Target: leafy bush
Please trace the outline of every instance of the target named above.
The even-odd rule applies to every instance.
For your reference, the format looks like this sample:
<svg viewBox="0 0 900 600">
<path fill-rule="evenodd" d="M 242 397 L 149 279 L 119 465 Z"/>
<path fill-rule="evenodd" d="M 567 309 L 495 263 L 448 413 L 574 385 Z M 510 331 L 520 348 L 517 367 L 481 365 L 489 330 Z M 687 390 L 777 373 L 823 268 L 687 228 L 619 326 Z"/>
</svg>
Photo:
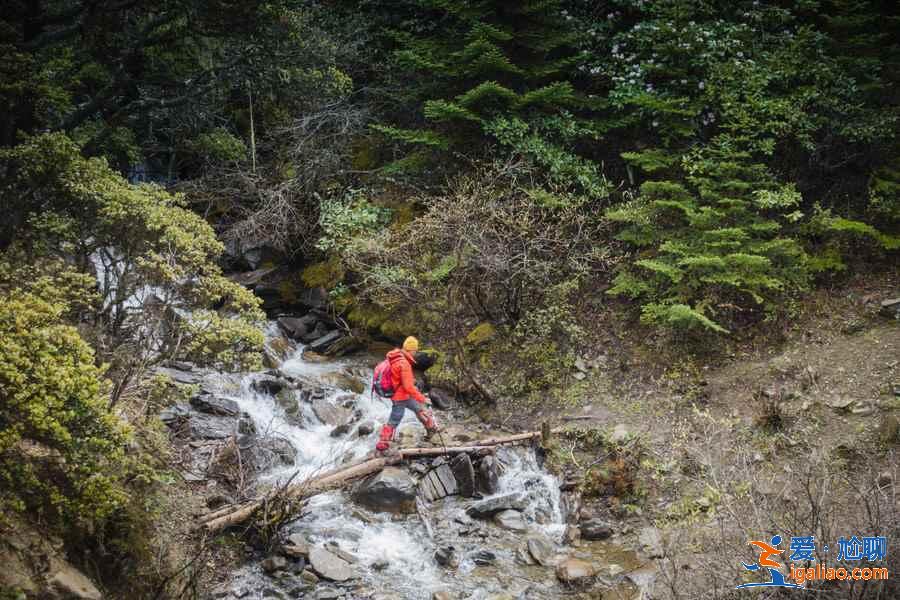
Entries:
<svg viewBox="0 0 900 600">
<path fill-rule="evenodd" d="M 75 328 L 61 321 L 70 308 L 56 298 L 43 298 L 31 292 L 0 289 L 0 413 L 0 507 L 20 510 L 31 509 L 41 516 L 67 520 L 74 526 L 86 527 L 108 517 L 125 503 L 126 497 L 118 483 L 128 431 L 107 409 L 110 387 L 103 377 L 103 369 L 95 365 L 94 353 Z"/>
<path fill-rule="evenodd" d="M 0 154 L 5 181 L 0 198 L 21 221 L 5 254 L 17 264 L 27 265 L 54 258 L 75 264 L 80 274 L 97 276 L 98 302 L 90 314 L 90 338 L 103 359 L 112 362 L 113 373 L 122 384 L 154 362 L 183 355 L 223 367 L 249 366 L 258 363 L 263 337 L 258 326 L 263 317 L 254 294 L 224 277 L 215 261 L 224 248 L 209 225 L 199 216 L 183 207 L 181 198 L 152 185 L 133 186 L 108 167 L 104 160 L 84 158 L 75 144 L 62 134 L 45 134 Z"/>
</svg>

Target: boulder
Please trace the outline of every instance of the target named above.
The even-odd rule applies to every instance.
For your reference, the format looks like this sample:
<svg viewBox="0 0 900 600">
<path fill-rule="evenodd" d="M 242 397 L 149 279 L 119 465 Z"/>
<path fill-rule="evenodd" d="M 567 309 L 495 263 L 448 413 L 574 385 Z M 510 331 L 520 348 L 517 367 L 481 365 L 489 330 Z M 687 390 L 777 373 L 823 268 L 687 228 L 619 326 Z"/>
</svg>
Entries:
<svg viewBox="0 0 900 600">
<path fill-rule="evenodd" d="M 346 423 L 339 425 L 333 429 L 330 433 L 330 437 L 335 437 L 333 438 L 339 437 L 345 435 L 349 432 L 351 426 L 350 423 Z"/>
<path fill-rule="evenodd" d="M 488 550 L 480 550 L 471 554 L 470 557 L 474 564 L 478 566 L 488 566 L 494 563 L 497 558 L 496 554 Z"/>
<path fill-rule="evenodd" d="M 429 390 L 428 395 L 434 407 L 440 410 L 450 410 L 454 404 L 453 397 L 454 397 L 452 393 L 445 389 L 437 387 L 433 387 Z"/>
<path fill-rule="evenodd" d="M 357 435 L 360 437 L 364 437 L 369 435 L 373 433 L 375 428 L 375 423 L 371 421 L 366 421 L 359 424 L 357 428 Z"/>
<path fill-rule="evenodd" d="M 357 557 L 348 552 L 344 550 L 335 542 L 329 542 L 325 544 L 325 549 L 347 562 L 349 564 L 354 564 L 358 562 Z"/>
<path fill-rule="evenodd" d="M 265 267 L 262 268 L 235 274 L 229 276 L 229 279 L 238 284 L 248 288 L 253 289 L 262 283 L 263 279 L 277 270 L 277 267 Z"/>
<path fill-rule="evenodd" d="M 344 332 L 337 330 L 328 333 L 311 342 L 308 347 L 310 351 L 319 352 L 327 352 L 328 348 L 344 336 Z"/>
<path fill-rule="evenodd" d="M 450 466 L 457 485 L 459 495 L 466 497 L 472 497 L 475 492 L 475 474 L 472 462 L 468 454 L 462 453 L 453 458 L 450 462 Z"/>
<path fill-rule="evenodd" d="M 524 510 L 526 507 L 526 501 L 522 494 L 517 492 L 489 498 L 475 502 L 466 509 L 467 515 L 477 518 L 488 518 L 501 511 L 506 510 Z"/>
<path fill-rule="evenodd" d="M 313 585 L 317 584 L 320 580 L 318 576 L 313 572 L 309 569 L 304 569 L 306 570 L 302 571 L 300 576 L 302 580 Z"/>
<path fill-rule="evenodd" d="M 285 388 L 287 384 L 285 380 L 270 376 L 264 376 L 252 382 L 251 387 L 255 391 L 275 396 Z"/>
<path fill-rule="evenodd" d="M 311 331 L 300 338 L 300 341 L 305 344 L 308 344 L 317 340 L 328 334 L 329 328 L 320 320 Z"/>
<path fill-rule="evenodd" d="M 444 546 L 437 549 L 434 554 L 435 561 L 441 566 L 455 569 L 459 566 L 460 560 L 458 555 L 454 546 Z"/>
<path fill-rule="evenodd" d="M 613 532 L 612 528 L 609 523 L 600 519 L 594 518 L 579 523 L 580 538 L 587 540 L 602 540 L 610 537 Z"/>
<path fill-rule="evenodd" d="M 363 394 L 366 390 L 366 384 L 357 378 L 345 373 L 329 373 L 322 376 L 321 380 L 338 388 L 338 389 L 356 394 Z"/>
<path fill-rule="evenodd" d="M 80 571 L 67 564 L 65 564 L 48 578 L 48 585 L 53 597 L 63 600 L 102 600 L 103 596 L 91 580 Z"/>
<path fill-rule="evenodd" d="M 570 557 L 560 562 L 556 569 L 556 575 L 558 580 L 568 585 L 583 585 L 593 583 L 593 578 L 597 572 L 596 568 L 590 563 L 586 561 Z"/>
<path fill-rule="evenodd" d="M 317 317 L 310 314 L 300 317 L 281 317 L 276 321 L 283 332 L 292 339 L 296 340 L 300 340 L 306 335 L 313 331 L 319 321 Z"/>
<path fill-rule="evenodd" d="M 296 457 L 296 450 L 289 440 L 281 437 L 273 436 L 249 441 L 242 440 L 241 446 L 246 448 L 244 460 L 257 471 L 264 471 L 279 465 L 294 465 Z"/>
<path fill-rule="evenodd" d="M 196 410 L 209 414 L 223 416 L 237 416 L 240 412 L 240 408 L 236 401 L 227 398 L 214 396 L 213 394 L 207 392 L 203 392 L 191 398 L 190 403 Z"/>
<path fill-rule="evenodd" d="M 403 514 L 412 514 L 416 512 L 416 484 L 406 470 L 396 467 L 387 467 L 380 472 L 365 479 L 354 487 L 352 495 L 354 501 L 366 508 L 376 511 Z"/>
<path fill-rule="evenodd" d="M 521 512 L 510 509 L 500 511 L 493 516 L 494 522 L 499 526 L 507 530 L 520 533 L 527 532 L 528 528 L 527 524 L 524 519 Z"/>
<path fill-rule="evenodd" d="M 900 297 L 896 298 L 888 299 L 881 301 L 880 306 L 879 313 L 884 316 L 895 319 L 900 319 Z"/>
<path fill-rule="evenodd" d="M 288 565 L 287 560 L 281 556 L 271 556 L 261 561 L 261 566 L 264 572 L 271 574 L 277 571 L 285 570 Z"/>
<path fill-rule="evenodd" d="M 310 567 L 321 577 L 333 581 L 340 582 L 358 577 L 356 573 L 349 563 L 323 547 L 317 546 L 310 549 L 309 556 Z"/>
<path fill-rule="evenodd" d="M 166 376 L 174 382 L 174 383 L 184 385 L 193 385 L 201 383 L 203 377 L 202 373 L 170 367 L 157 367 L 154 372 L 158 374 Z"/>
<path fill-rule="evenodd" d="M 322 423 L 335 427 L 342 425 L 350 421 L 352 413 L 348 410 L 340 406 L 333 404 L 323 397 L 320 397 L 313 400 L 312 405 L 312 409 L 315 415 Z"/>
<path fill-rule="evenodd" d="M 555 562 L 554 550 L 552 542 L 546 536 L 540 535 L 532 535 L 527 538 L 526 543 L 528 554 L 539 564 L 546 567 L 551 566 Z"/>
<path fill-rule="evenodd" d="M 476 491 L 485 496 L 494 494 L 498 491 L 500 470 L 498 460 L 493 455 L 489 455 L 482 458 L 477 465 L 476 479 L 475 483 Z"/>
<path fill-rule="evenodd" d="M 443 464 L 428 472 L 418 484 L 426 500 L 430 502 L 450 495 L 454 495 L 458 493 L 457 483 L 452 470 L 448 464 Z"/>
</svg>

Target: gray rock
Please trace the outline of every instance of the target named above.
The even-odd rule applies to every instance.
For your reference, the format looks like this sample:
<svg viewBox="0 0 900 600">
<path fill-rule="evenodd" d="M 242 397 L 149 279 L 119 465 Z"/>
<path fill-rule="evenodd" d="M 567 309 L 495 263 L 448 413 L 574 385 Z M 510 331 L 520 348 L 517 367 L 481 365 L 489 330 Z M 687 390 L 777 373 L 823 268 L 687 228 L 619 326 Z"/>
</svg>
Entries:
<svg viewBox="0 0 900 600">
<path fill-rule="evenodd" d="M 472 462 L 468 454 L 462 453 L 451 460 L 450 466 L 457 485 L 459 495 L 466 497 L 472 497 L 475 492 L 475 474 Z"/>
<path fill-rule="evenodd" d="M 498 489 L 500 470 L 498 460 L 493 456 L 489 455 L 484 457 L 479 461 L 476 476 L 476 491 L 484 495 L 491 495 L 496 493 Z"/>
<path fill-rule="evenodd" d="M 302 342 L 308 344 L 317 340 L 325 336 L 328 332 L 328 328 L 323 322 L 318 321 L 312 331 L 302 336 L 301 339 Z"/>
<path fill-rule="evenodd" d="M 644 527 L 639 532 L 639 542 L 644 553 L 650 558 L 661 558 L 664 556 L 663 541 L 661 532 L 656 527 Z"/>
<path fill-rule="evenodd" d="M 286 387 L 287 383 L 282 379 L 269 376 L 264 376 L 252 382 L 251 388 L 258 392 L 275 396 Z"/>
<path fill-rule="evenodd" d="M 209 393 L 201 393 L 191 398 L 190 403 L 195 409 L 201 412 L 214 415 L 225 416 L 235 416 L 239 415 L 240 411 L 239 405 L 233 400 L 222 397 L 217 397 Z"/>
<path fill-rule="evenodd" d="M 527 538 L 526 543 L 527 550 L 531 557 L 539 564 L 546 567 L 551 566 L 554 562 L 554 551 L 552 543 L 546 536 L 540 535 L 532 535 Z"/>
<path fill-rule="evenodd" d="M 277 321 L 280 328 L 292 339 L 299 340 L 304 336 L 308 334 L 315 329 L 318 319 L 315 315 L 308 314 L 302 317 L 280 317 Z"/>
<path fill-rule="evenodd" d="M 570 557 L 560 562 L 556 569 L 556 575 L 558 580 L 566 584 L 574 586 L 586 585 L 592 583 L 597 571 L 594 565 L 586 561 Z"/>
<path fill-rule="evenodd" d="M 312 568 L 319 576 L 332 581 L 344 581 L 358 577 L 356 573 L 349 563 L 322 547 L 317 546 L 310 549 L 309 556 L 309 561 Z"/>
<path fill-rule="evenodd" d="M 340 425 L 339 425 L 333 429 L 330 433 L 330 437 L 339 437 L 347 434 L 351 427 L 351 423 L 345 423 Z"/>
<path fill-rule="evenodd" d="M 457 483 L 452 470 L 448 464 L 443 464 L 428 472 L 419 484 L 427 501 L 433 501 L 450 495 L 454 495 L 458 493 Z"/>
<path fill-rule="evenodd" d="M 267 437 L 251 440 L 241 440 L 241 446 L 247 449 L 243 451 L 245 460 L 255 471 L 264 471 L 278 465 L 293 465 L 296 458 L 296 450 L 288 439 L 278 437 Z"/>
<path fill-rule="evenodd" d="M 322 336 L 309 344 L 308 348 L 315 352 L 326 352 L 330 346 L 336 342 L 344 336 L 344 333 L 338 330 L 336 330 Z"/>
<path fill-rule="evenodd" d="M 528 527 L 522 515 L 522 513 L 517 510 L 513 510 L 503 510 L 495 514 L 493 518 L 497 525 L 507 530 L 520 533 L 527 532 Z"/>
<path fill-rule="evenodd" d="M 330 589 L 322 589 L 316 591 L 315 600 L 338 600 L 344 598 L 344 594 L 338 590 Z"/>
<path fill-rule="evenodd" d="M 51 575 L 48 580 L 48 584 L 55 596 L 64 600 L 102 600 L 103 596 L 91 580 L 81 572 L 70 565 L 64 564 L 61 568 Z"/>
<path fill-rule="evenodd" d="M 879 313 L 884 316 L 891 318 L 900 319 L 900 297 L 896 298 L 888 299 L 882 301 L 880 305 Z"/>
<path fill-rule="evenodd" d="M 496 554 L 488 550 L 480 550 L 469 555 L 475 565 L 480 566 L 489 566 L 495 562 L 497 558 Z"/>
<path fill-rule="evenodd" d="M 170 427 L 177 428 L 178 424 L 187 420 L 192 412 L 190 406 L 183 404 L 178 404 L 161 410 L 159 417 L 161 421 Z"/>
<path fill-rule="evenodd" d="M 503 510 L 524 510 L 526 507 L 526 501 L 522 494 L 517 492 L 494 497 L 475 502 L 466 509 L 467 515 L 477 518 L 487 518 Z"/>
<path fill-rule="evenodd" d="M 360 437 L 364 437 L 369 435 L 373 433 L 375 428 L 375 423 L 371 421 L 365 421 L 360 423 L 357 429 L 357 435 Z"/>
<path fill-rule="evenodd" d="M 395 467 L 387 467 L 380 472 L 365 479 L 354 487 L 352 495 L 353 500 L 362 506 L 374 511 L 387 512 L 402 514 L 411 514 L 416 512 L 416 484 L 406 470 Z"/>
<path fill-rule="evenodd" d="M 593 518 L 582 522 L 579 525 L 580 537 L 586 540 L 601 540 L 609 538 L 613 532 L 612 528 L 609 523 L 597 518 Z"/>
<path fill-rule="evenodd" d="M 270 556 L 262 561 L 261 566 L 264 572 L 271 574 L 272 573 L 286 569 L 288 565 L 287 560 L 281 556 Z"/>
<path fill-rule="evenodd" d="M 317 418 L 323 423 L 327 425 L 335 426 L 343 425 L 351 420 L 352 412 L 340 406 L 333 404 L 323 397 L 314 399 L 312 403 L 312 409 Z"/>
<path fill-rule="evenodd" d="M 449 593 L 451 592 L 440 590 L 442 591 L 435 591 L 432 595 L 432 600 L 453 600 L 453 596 Z"/>
<path fill-rule="evenodd" d="M 435 561 L 441 566 L 455 569 L 458 567 L 460 562 L 458 554 L 453 546 L 444 546 L 437 549 L 434 554 Z"/>
<path fill-rule="evenodd" d="M 337 543 L 333 542 L 329 542 L 325 544 L 325 549 L 334 554 L 345 561 L 350 564 L 356 564 L 358 561 L 357 557 L 346 551 L 341 548 Z"/>
<path fill-rule="evenodd" d="M 199 372 L 167 367 L 157 367 L 154 373 L 166 376 L 177 384 L 186 385 L 192 385 L 199 384 L 203 378 L 203 374 Z"/>
<path fill-rule="evenodd" d="M 454 405 L 453 394 L 445 389 L 432 387 L 429 391 L 428 395 L 432 402 L 433 406 L 439 410 L 448 410 L 452 409 Z"/>
<path fill-rule="evenodd" d="M 301 579 L 306 582 L 314 585 L 318 583 L 320 580 L 318 576 L 308 568 L 301 573 Z"/>
</svg>

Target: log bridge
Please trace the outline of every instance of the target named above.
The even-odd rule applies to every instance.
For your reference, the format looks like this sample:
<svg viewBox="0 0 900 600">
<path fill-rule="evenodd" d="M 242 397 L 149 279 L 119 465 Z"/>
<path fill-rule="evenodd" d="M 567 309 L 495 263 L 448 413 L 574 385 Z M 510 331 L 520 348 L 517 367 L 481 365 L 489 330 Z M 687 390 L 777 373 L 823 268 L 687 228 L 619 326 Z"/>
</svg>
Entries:
<svg viewBox="0 0 900 600">
<path fill-rule="evenodd" d="M 269 500 L 279 496 L 291 500 L 300 500 L 341 486 L 352 481 L 380 471 L 388 466 L 419 457 L 430 457 L 444 455 L 454 455 L 463 453 L 481 455 L 493 453 L 497 446 L 529 442 L 541 438 L 545 445 L 549 436 L 549 428 L 545 427 L 540 431 L 530 432 L 481 440 L 470 446 L 442 446 L 438 447 L 401 449 L 378 457 L 363 459 L 268 493 L 260 497 L 241 503 L 226 506 L 200 516 L 197 520 L 197 529 L 209 533 L 216 533 L 241 524 L 248 520 Z"/>
</svg>

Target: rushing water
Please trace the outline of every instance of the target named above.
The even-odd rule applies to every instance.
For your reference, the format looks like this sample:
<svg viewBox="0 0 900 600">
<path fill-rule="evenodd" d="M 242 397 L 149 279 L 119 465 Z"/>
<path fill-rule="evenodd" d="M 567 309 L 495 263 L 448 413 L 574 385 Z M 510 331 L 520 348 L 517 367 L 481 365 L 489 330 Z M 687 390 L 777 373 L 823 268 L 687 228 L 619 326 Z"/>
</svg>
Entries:
<svg viewBox="0 0 900 600">
<path fill-rule="evenodd" d="M 330 588 L 324 583 L 303 597 L 316 598 L 323 588 L 337 590 L 347 598 L 388 598 L 430 600 L 436 590 L 450 591 L 454 598 L 480 600 L 501 592 L 529 598 L 555 598 L 552 569 L 524 566 L 516 558 L 516 550 L 522 546 L 526 534 L 504 531 L 491 522 L 473 522 L 465 517 L 466 498 L 448 497 L 427 507 L 428 516 L 436 538 L 432 540 L 418 515 L 397 515 L 370 512 L 357 507 L 342 490 L 313 496 L 300 518 L 288 526 L 291 533 L 302 533 L 312 544 L 335 543 L 358 559 L 356 566 L 362 578 L 349 587 Z M 300 481 L 348 460 L 359 458 L 371 451 L 390 408 L 389 400 L 327 387 L 326 401 L 346 403 L 351 395 L 354 409 L 362 413 L 359 422 L 370 421 L 376 424 L 374 432 L 361 438 L 355 431 L 332 438 L 333 427 L 319 421 L 308 402 L 301 402 L 299 415 L 290 418 L 271 395 L 254 390 L 252 383 L 265 375 L 256 373 L 239 376 L 217 375 L 212 383 L 221 394 L 235 400 L 253 419 L 259 432 L 284 437 L 296 450 L 295 466 L 276 468 L 262 475 L 259 482 L 272 484 L 286 480 Z M 530 533 L 540 533 L 558 543 L 564 528 L 557 479 L 541 469 L 532 449 L 500 449 L 497 456 L 504 468 L 497 493 L 523 492 L 531 501 L 524 514 Z M 302 360 L 300 348 L 279 368 L 284 374 L 309 383 L 327 382 L 335 372 L 362 380 L 368 388 L 371 371 L 361 359 L 342 359 L 319 364 Z M 263 575 L 258 564 L 247 565 L 234 575 L 233 589 L 244 590 L 245 598 L 277 597 L 285 588 Z M 438 546 L 453 545 L 461 561 L 458 569 L 444 569 L 432 558 Z M 476 565 L 478 551 L 489 551 L 497 557 L 491 565 Z M 422 427 L 408 411 L 399 430 Z"/>
</svg>

